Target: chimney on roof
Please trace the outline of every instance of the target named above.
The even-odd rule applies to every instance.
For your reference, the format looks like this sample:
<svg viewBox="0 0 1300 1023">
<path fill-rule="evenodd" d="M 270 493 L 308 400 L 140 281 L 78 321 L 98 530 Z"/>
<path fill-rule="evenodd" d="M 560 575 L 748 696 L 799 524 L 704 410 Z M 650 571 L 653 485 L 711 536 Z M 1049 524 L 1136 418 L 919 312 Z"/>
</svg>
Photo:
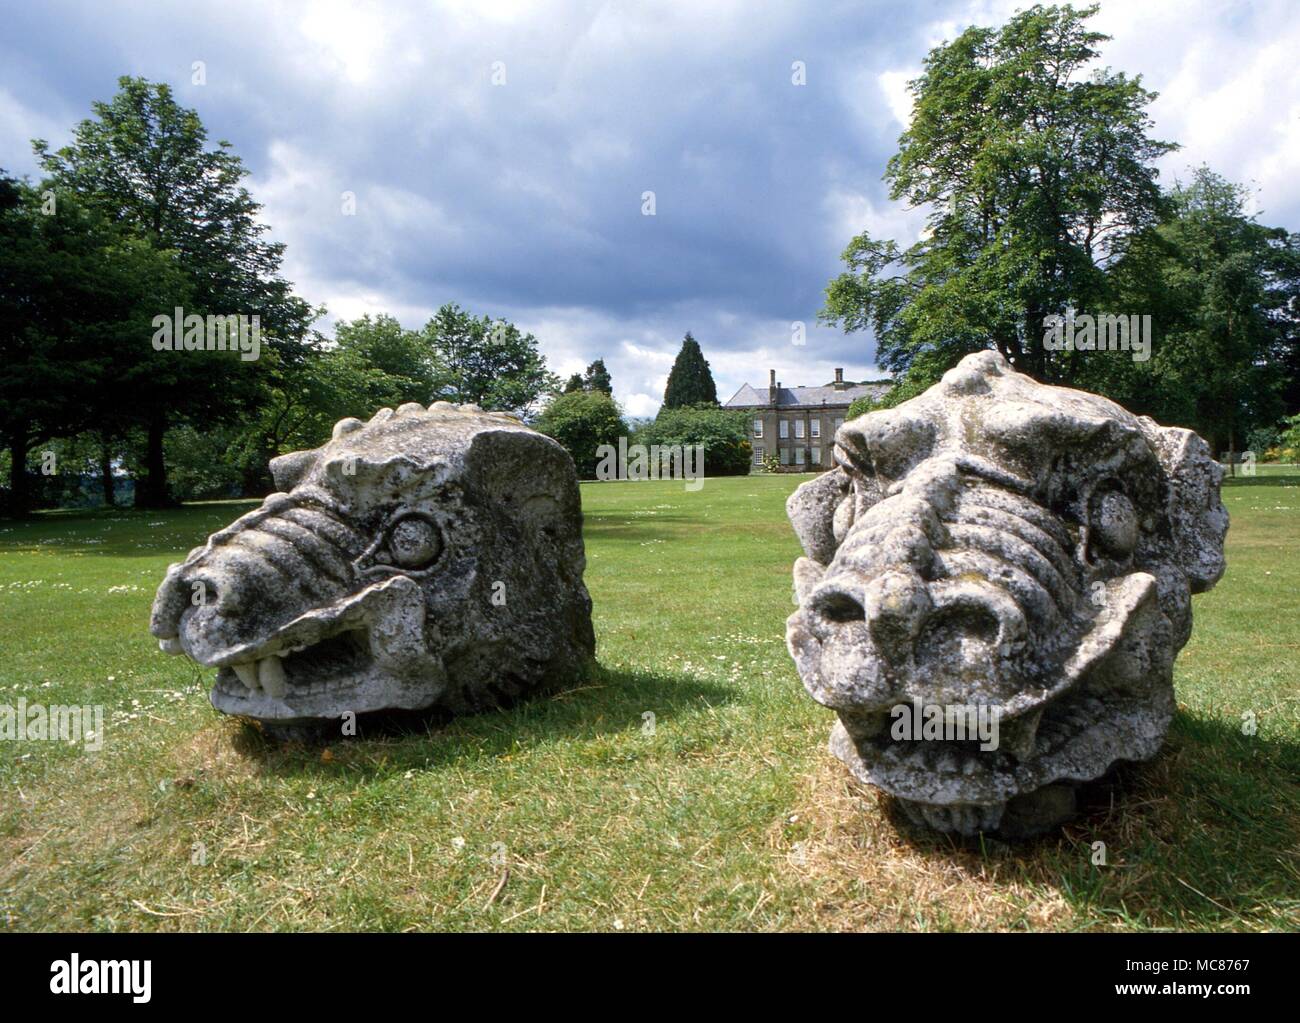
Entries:
<svg viewBox="0 0 1300 1023">
<path fill-rule="evenodd" d="M 835 373 L 834 390 L 843 390 L 847 386 L 844 381 L 843 376 L 843 368 L 836 368 Z"/>
<path fill-rule="evenodd" d="M 774 405 L 778 403 L 780 384 L 777 382 L 775 369 L 770 369 L 769 374 L 769 404 Z"/>
</svg>

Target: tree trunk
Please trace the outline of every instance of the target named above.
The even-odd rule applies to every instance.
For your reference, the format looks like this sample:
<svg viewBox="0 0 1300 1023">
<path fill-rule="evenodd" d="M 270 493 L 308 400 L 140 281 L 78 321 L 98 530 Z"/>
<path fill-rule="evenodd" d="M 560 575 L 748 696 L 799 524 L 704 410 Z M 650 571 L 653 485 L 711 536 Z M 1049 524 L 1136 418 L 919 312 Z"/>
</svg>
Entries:
<svg viewBox="0 0 1300 1023">
<path fill-rule="evenodd" d="M 28 446 L 25 438 L 10 437 L 9 450 L 11 458 L 11 480 L 10 484 L 11 500 L 10 512 L 14 518 L 26 517 L 30 512 L 30 481 L 26 469 Z"/>
<path fill-rule="evenodd" d="M 1048 363 L 1047 354 L 1042 344 L 1044 314 L 1038 309 L 1028 309 L 1024 321 L 1025 332 L 1021 366 L 1017 364 L 1016 369 L 1033 377 L 1040 382 L 1048 383 L 1047 368 Z"/>
<path fill-rule="evenodd" d="M 268 464 L 276 455 L 277 445 L 273 437 L 262 433 L 259 437 L 256 451 L 239 468 L 239 481 L 238 485 L 240 497 L 264 497 L 276 489 Z"/>
<path fill-rule="evenodd" d="M 104 502 L 107 507 L 112 508 L 116 506 L 115 495 L 115 481 L 112 466 L 112 458 L 111 437 L 106 433 L 101 433 L 100 440 L 100 456 L 99 461 L 103 492 Z"/>
<path fill-rule="evenodd" d="M 166 428 L 165 417 L 160 413 L 156 413 L 149 421 L 147 433 L 146 476 L 137 487 L 135 503 L 137 507 L 148 509 L 159 509 L 169 506 L 165 464 L 163 454 L 163 440 Z"/>
</svg>

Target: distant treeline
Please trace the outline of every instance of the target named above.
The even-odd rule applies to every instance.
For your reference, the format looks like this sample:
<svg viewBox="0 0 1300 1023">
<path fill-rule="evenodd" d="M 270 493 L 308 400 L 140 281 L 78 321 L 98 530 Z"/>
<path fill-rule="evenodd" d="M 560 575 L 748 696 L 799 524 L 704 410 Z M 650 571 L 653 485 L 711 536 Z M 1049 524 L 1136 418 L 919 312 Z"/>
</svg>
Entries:
<svg viewBox="0 0 1300 1023">
<path fill-rule="evenodd" d="M 279 273 L 284 246 L 267 241 L 257 205 L 242 184 L 246 169 L 224 142 L 211 147 L 196 112 L 178 106 L 168 86 L 125 77 L 116 96 L 75 128 L 71 144 L 54 152 L 41 139 L 33 142 L 45 176 L 37 184 L 0 173 L 0 501 L 9 514 L 84 498 L 86 478 L 96 478 L 107 502 L 120 500 L 124 476 L 132 478 L 135 505 L 154 508 L 194 497 L 264 494 L 271 486 L 266 464 L 276 453 L 322 443 L 336 420 L 411 401 L 451 400 L 519 413 L 561 389 L 532 337 L 506 322 L 446 304 L 419 330 L 405 329 L 388 315 L 337 323 L 332 340 L 311 327 L 325 313 L 297 296 Z"/>
</svg>

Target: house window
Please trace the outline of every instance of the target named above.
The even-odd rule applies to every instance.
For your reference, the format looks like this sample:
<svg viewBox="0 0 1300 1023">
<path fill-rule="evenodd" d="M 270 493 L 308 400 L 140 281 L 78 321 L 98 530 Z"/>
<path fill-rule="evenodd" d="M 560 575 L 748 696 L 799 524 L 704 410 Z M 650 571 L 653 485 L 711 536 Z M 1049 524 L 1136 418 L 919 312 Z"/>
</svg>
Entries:
<svg viewBox="0 0 1300 1023">
<path fill-rule="evenodd" d="M 763 438 L 763 422 L 761 418 L 755 418 L 753 422 L 753 434 L 755 438 Z"/>
<path fill-rule="evenodd" d="M 779 457 L 780 464 L 785 465 L 790 465 L 790 452 L 788 448 L 780 448 Z"/>
<path fill-rule="evenodd" d="M 805 465 L 805 448 L 797 448 L 795 453 L 796 457 L 796 465 Z"/>
<path fill-rule="evenodd" d="M 820 438 L 821 435 L 820 430 L 820 419 L 813 419 L 810 423 L 810 432 L 811 438 L 816 439 Z"/>
<path fill-rule="evenodd" d="M 810 463 L 814 465 L 820 465 L 821 461 L 821 450 L 817 446 L 811 449 Z"/>
<path fill-rule="evenodd" d="M 780 439 L 788 439 L 789 435 L 789 420 L 780 420 L 779 425 L 779 435 Z"/>
<path fill-rule="evenodd" d="M 765 454 L 765 450 L 763 446 L 759 445 L 754 447 L 754 465 L 761 466 L 764 460 Z"/>
<path fill-rule="evenodd" d="M 842 427 L 845 421 L 843 417 L 839 417 L 834 420 L 835 429 L 838 431 L 839 428 Z"/>
<path fill-rule="evenodd" d="M 795 423 L 795 435 L 796 439 L 803 439 L 805 435 L 805 424 L 803 420 L 797 420 Z"/>
</svg>

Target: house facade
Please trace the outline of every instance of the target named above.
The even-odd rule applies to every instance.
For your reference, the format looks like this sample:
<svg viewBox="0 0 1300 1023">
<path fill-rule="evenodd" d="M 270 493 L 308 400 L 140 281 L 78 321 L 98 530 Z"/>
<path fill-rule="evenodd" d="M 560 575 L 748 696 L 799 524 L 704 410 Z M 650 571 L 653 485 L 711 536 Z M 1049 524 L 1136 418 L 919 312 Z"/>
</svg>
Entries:
<svg viewBox="0 0 1300 1023">
<path fill-rule="evenodd" d="M 889 383 L 854 384 L 843 381 L 843 368 L 836 368 L 834 383 L 825 386 L 785 388 L 776 378 L 776 370 L 770 370 L 768 387 L 764 393 L 746 383 L 723 407 L 749 412 L 748 435 L 752 446 L 755 467 L 761 465 L 766 458 L 775 455 L 783 466 L 804 467 L 810 472 L 832 467 L 831 450 L 835 432 L 844 421 L 850 404 L 859 397 L 879 398 L 891 388 Z"/>
</svg>

